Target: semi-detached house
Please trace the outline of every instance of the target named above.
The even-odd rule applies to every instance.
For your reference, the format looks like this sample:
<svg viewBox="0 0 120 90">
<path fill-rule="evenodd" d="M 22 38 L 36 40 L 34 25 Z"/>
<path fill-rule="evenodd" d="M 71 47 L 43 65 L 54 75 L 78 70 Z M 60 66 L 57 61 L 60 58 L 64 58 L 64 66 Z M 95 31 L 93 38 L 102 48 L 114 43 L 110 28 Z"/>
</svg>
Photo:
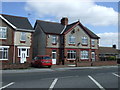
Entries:
<svg viewBox="0 0 120 90">
<path fill-rule="evenodd" d="M 31 62 L 32 56 L 32 34 L 34 31 L 30 23 L 26 17 L 13 16 L 9 15 L 0 14 L 0 62 L 4 63 L 3 64 L 7 63 L 9 64 L 16 63 L 20 63 Z"/>
<path fill-rule="evenodd" d="M 52 22 L 37 20 L 34 27 L 35 31 L 33 35 L 33 57 L 35 57 L 37 55 L 49 55 L 53 58 L 52 59 L 53 64 L 60 64 L 62 61 L 66 63 L 67 62 L 73 62 L 78 59 L 75 58 L 78 58 L 80 62 L 81 61 L 97 61 L 98 59 L 98 53 L 99 37 L 91 31 L 86 27 L 82 25 L 80 21 L 75 22 L 71 24 L 68 24 L 68 18 L 64 17 L 61 19 L 61 23 Z"/>
</svg>

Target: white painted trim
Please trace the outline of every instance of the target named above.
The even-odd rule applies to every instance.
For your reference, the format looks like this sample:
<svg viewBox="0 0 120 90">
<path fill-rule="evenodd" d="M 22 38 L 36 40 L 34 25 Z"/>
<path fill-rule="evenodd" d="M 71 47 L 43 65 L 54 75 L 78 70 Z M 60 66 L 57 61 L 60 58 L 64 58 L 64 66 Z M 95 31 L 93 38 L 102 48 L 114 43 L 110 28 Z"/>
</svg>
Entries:
<svg viewBox="0 0 120 90">
<path fill-rule="evenodd" d="M 60 34 L 61 34 L 65 31 L 66 27 L 66 26 L 65 24 L 64 28 Z"/>
<path fill-rule="evenodd" d="M 0 59 L 0 61 L 6 60 L 5 61 L 9 59 Z"/>
<path fill-rule="evenodd" d="M 17 28 L 6 19 L 1 15 L 0 16 L 1 20 L 2 19 L 11 26 L 15 29 Z"/>
<path fill-rule="evenodd" d="M 16 48 L 23 48 L 30 49 L 30 47 L 25 47 L 19 46 Z"/>
<path fill-rule="evenodd" d="M 0 46 L 0 48 L 9 48 L 11 46 Z"/>
<path fill-rule="evenodd" d="M 25 31 L 26 31 L 29 32 L 27 31 L 31 32 L 35 32 L 35 30 L 24 29 L 16 28 L 16 30 Z"/>
</svg>

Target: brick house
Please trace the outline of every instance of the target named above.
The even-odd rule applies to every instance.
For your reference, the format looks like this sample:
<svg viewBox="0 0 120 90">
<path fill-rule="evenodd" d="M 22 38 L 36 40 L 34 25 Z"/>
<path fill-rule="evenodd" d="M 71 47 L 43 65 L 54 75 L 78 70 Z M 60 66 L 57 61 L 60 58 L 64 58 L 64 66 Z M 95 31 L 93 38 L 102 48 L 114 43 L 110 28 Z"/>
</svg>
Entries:
<svg viewBox="0 0 120 90">
<path fill-rule="evenodd" d="M 111 46 L 113 47 L 99 47 L 98 52 L 99 50 L 99 59 L 102 61 L 117 60 L 115 59 L 119 58 L 119 51 L 120 50 L 116 49 L 116 45 Z"/>
<path fill-rule="evenodd" d="M 2 64 L 6 64 L 21 63 L 30 62 L 32 58 L 32 34 L 34 31 L 30 23 L 26 17 L 12 16 L 10 15 L 0 14 L 0 61 Z"/>
<path fill-rule="evenodd" d="M 35 57 L 37 55 L 50 55 L 52 58 L 53 64 L 61 64 L 61 62 L 74 62 L 78 57 L 79 61 L 94 61 L 98 60 L 98 49 L 99 37 L 87 28 L 80 23 L 80 21 L 75 22 L 71 24 L 68 24 L 68 18 L 65 17 L 61 19 L 61 23 L 52 22 L 37 20 L 34 27 L 35 31 L 33 35 L 33 57 Z"/>
</svg>

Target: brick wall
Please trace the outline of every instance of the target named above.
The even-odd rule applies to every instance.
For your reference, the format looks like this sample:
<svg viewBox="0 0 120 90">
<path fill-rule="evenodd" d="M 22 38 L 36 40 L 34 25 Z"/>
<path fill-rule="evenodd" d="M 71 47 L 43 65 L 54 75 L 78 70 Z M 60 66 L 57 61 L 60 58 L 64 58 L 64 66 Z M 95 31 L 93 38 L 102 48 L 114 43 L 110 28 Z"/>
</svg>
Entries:
<svg viewBox="0 0 120 90">
<path fill-rule="evenodd" d="M 117 61 L 97 61 L 93 62 L 80 62 L 79 61 L 78 66 L 102 66 L 113 65 L 117 65 Z"/>
<path fill-rule="evenodd" d="M 22 69 L 29 68 L 30 67 L 30 63 L 25 63 L 23 64 L 6 64 L 0 65 L 0 69 L 4 69 L 2 70 L 7 69 Z"/>
</svg>

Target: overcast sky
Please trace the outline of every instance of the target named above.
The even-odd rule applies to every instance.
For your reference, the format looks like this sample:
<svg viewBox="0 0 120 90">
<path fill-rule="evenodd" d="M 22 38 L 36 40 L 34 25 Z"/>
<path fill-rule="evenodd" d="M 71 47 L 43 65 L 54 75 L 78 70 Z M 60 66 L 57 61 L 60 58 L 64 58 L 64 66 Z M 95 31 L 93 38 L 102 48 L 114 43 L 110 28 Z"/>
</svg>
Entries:
<svg viewBox="0 0 120 90">
<path fill-rule="evenodd" d="M 9 2 L 6 0 L 6 2 L 3 2 L 2 0 L 2 12 L 0 13 L 12 15 L 23 16 L 28 17 L 32 25 L 34 25 L 36 19 L 43 20 L 51 21 L 56 22 L 60 22 L 60 19 L 65 16 L 66 18 L 67 16 L 69 20 L 69 24 L 74 22 L 78 20 L 84 25 L 87 27 L 101 38 L 100 41 L 100 46 L 111 46 L 115 43 L 118 47 L 118 2 L 95 2 L 96 0 L 92 1 L 94 0 L 23 0 L 21 3 L 20 0 L 14 3 L 13 1 Z"/>
</svg>

